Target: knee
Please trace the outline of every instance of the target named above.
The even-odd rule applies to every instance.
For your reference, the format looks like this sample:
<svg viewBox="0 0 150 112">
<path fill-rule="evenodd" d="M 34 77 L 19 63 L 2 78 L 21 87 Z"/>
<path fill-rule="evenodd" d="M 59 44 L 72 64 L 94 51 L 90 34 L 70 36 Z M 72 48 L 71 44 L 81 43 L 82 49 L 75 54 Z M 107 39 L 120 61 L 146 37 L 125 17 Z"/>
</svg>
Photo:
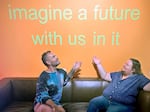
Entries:
<svg viewBox="0 0 150 112">
<path fill-rule="evenodd" d="M 90 100 L 89 104 L 95 104 L 97 101 L 98 100 L 94 98 Z"/>
<path fill-rule="evenodd" d="M 52 108 L 51 108 L 48 106 L 43 104 L 39 104 L 41 105 L 38 105 L 38 107 L 34 108 L 34 112 L 52 112 Z"/>
<path fill-rule="evenodd" d="M 61 106 L 57 106 L 57 108 L 58 112 L 65 112 L 64 108 Z"/>
</svg>

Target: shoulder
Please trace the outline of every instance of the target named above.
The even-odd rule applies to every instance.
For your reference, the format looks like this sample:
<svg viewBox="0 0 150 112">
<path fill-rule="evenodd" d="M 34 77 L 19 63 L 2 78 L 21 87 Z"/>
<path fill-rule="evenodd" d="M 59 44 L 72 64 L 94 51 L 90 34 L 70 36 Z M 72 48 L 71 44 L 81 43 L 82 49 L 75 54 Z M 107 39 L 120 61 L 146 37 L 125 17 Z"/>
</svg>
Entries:
<svg viewBox="0 0 150 112">
<path fill-rule="evenodd" d="M 137 76 L 136 74 L 136 79 L 138 79 L 138 83 L 140 84 L 140 88 L 144 88 L 144 86 L 148 84 L 149 82 L 150 84 L 150 79 L 149 79 L 145 76 L 142 74 L 138 74 Z M 148 88 L 149 88 L 149 87 L 148 86 Z"/>
<path fill-rule="evenodd" d="M 150 79 L 148 79 L 145 75 L 141 74 L 136 74 L 136 77 L 140 79 L 141 80 L 150 80 Z"/>
<path fill-rule="evenodd" d="M 137 81 L 142 84 L 146 84 L 150 82 L 150 79 L 149 79 L 145 76 L 142 74 L 135 74 L 135 78 L 139 80 Z"/>
<path fill-rule="evenodd" d="M 63 69 L 61 68 L 57 68 L 57 70 L 58 72 L 63 74 L 67 74 L 67 72 Z"/>
<path fill-rule="evenodd" d="M 42 71 L 38 79 L 39 81 L 44 80 L 42 81 L 49 79 L 50 77 L 47 72 L 43 71 L 43 73 Z"/>
</svg>

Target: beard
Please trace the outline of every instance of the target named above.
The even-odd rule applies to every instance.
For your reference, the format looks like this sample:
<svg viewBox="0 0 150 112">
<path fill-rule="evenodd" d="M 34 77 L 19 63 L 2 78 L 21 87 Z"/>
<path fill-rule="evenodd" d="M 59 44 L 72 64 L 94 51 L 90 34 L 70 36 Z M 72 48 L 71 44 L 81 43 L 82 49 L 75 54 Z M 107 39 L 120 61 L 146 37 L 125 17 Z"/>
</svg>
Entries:
<svg viewBox="0 0 150 112">
<path fill-rule="evenodd" d="M 59 61 L 57 62 L 52 64 L 53 67 L 57 67 L 60 63 Z"/>
<path fill-rule="evenodd" d="M 122 75 L 131 75 L 127 72 L 122 70 L 122 72 L 121 70 Z"/>
</svg>

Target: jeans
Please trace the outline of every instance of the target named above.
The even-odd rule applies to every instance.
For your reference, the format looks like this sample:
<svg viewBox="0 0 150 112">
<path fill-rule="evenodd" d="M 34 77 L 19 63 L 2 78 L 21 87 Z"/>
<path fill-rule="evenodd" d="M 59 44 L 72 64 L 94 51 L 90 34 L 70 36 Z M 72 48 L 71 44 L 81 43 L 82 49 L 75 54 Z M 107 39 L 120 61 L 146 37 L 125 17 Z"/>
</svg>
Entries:
<svg viewBox="0 0 150 112">
<path fill-rule="evenodd" d="M 109 100 L 103 96 L 99 96 L 94 98 L 89 102 L 89 104 L 87 112 L 102 112 L 100 111 L 105 112 L 134 112 L 132 107 L 128 106 L 115 102 Z"/>
</svg>

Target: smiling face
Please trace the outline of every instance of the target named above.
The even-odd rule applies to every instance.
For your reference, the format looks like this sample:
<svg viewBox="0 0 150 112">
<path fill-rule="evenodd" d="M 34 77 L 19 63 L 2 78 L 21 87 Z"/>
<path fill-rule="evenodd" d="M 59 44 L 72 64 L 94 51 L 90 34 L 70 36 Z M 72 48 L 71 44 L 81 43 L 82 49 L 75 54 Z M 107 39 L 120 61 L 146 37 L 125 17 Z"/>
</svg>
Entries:
<svg viewBox="0 0 150 112">
<path fill-rule="evenodd" d="M 129 75 L 133 74 L 134 70 L 133 68 L 133 64 L 132 60 L 127 60 L 127 62 L 123 65 L 122 70 L 124 75 Z"/>
</svg>

